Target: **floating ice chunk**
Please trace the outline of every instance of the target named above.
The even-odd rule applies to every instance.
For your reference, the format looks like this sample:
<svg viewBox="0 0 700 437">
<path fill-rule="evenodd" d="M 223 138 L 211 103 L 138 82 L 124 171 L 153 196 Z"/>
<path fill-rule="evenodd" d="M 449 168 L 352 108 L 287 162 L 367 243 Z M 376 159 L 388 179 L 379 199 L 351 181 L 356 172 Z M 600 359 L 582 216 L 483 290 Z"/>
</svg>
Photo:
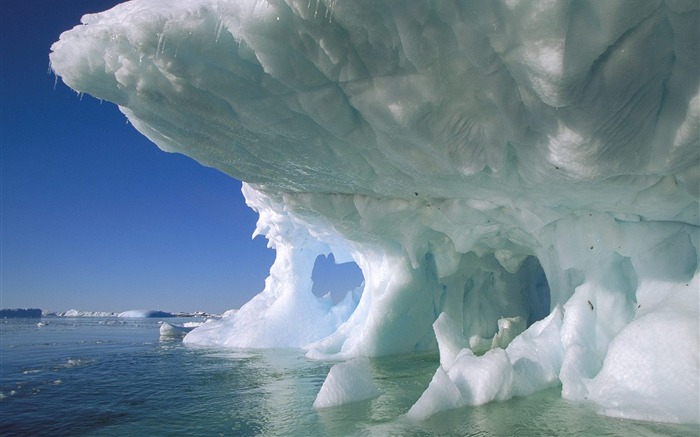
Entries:
<svg viewBox="0 0 700 437">
<path fill-rule="evenodd" d="M 371 364 L 369 359 L 365 357 L 358 357 L 341 363 L 335 364 L 331 369 L 318 394 L 313 404 L 314 408 L 321 409 L 369 399 L 379 396 L 380 393 L 372 380 Z"/>
<path fill-rule="evenodd" d="M 180 326 L 175 325 L 167 322 L 163 322 L 159 328 L 159 332 L 161 339 L 166 338 L 182 338 L 188 333 L 194 329 L 194 327 Z"/>
</svg>

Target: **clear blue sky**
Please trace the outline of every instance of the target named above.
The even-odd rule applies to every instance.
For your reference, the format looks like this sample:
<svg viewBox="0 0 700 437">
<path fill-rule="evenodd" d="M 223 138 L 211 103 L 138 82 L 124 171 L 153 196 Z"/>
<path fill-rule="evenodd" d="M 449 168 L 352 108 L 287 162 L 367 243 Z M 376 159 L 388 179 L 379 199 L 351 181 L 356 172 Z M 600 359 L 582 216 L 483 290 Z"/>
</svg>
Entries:
<svg viewBox="0 0 700 437">
<path fill-rule="evenodd" d="M 80 97 L 50 74 L 48 60 L 49 48 L 62 32 L 78 24 L 82 14 L 105 10 L 120 2 L 115 0 L 0 0 L 1 82 L 0 86 L 1 136 L 0 174 L 1 178 L 1 281 L 0 308 L 33 307 L 51 310 L 121 311 L 131 309 L 219 312 L 238 307 L 262 289 L 274 255 L 262 237 L 250 240 L 258 216 L 245 205 L 240 190 L 240 182 L 183 156 L 163 152 L 133 129 L 114 105 L 86 96 Z M 362 280 L 355 265 L 334 267 L 326 261 L 317 271 L 317 289 L 345 288 Z"/>
</svg>

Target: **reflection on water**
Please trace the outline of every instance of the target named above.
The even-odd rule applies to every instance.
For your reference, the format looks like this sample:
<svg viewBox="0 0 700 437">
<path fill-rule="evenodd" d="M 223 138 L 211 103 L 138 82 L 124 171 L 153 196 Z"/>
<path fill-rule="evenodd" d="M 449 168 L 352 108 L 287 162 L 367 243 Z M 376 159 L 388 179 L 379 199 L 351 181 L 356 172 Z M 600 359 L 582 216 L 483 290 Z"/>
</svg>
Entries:
<svg viewBox="0 0 700 437">
<path fill-rule="evenodd" d="M 600 417 L 591 406 L 562 400 L 556 388 L 526 398 L 439 413 L 425 422 L 411 422 L 402 416 L 418 398 L 429 382 L 439 362 L 436 354 L 416 354 L 372 359 L 373 378 L 382 394 L 374 399 L 319 411 L 312 409 L 313 401 L 333 363 L 307 360 L 300 350 L 227 350 L 187 347 L 178 341 L 158 341 L 158 320 L 85 319 L 44 319 L 45 326 L 37 327 L 36 322 L 0 321 L 0 435 L 72 435 L 128 436 L 143 435 L 282 435 L 286 436 L 341 435 L 383 436 L 388 435 L 572 435 L 698 435 L 698 427 L 656 424 Z"/>
</svg>

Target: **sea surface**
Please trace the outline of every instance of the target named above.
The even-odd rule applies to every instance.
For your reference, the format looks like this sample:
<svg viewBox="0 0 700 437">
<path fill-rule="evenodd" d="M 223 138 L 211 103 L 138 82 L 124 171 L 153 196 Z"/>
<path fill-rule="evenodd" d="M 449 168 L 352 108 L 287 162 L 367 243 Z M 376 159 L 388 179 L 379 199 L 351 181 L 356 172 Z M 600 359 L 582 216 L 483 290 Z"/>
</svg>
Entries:
<svg viewBox="0 0 700 437">
<path fill-rule="evenodd" d="M 56 318 L 33 319 L 0 319 L 0 432 L 1 436 L 286 436 L 434 436 L 698 436 L 698 426 L 659 424 L 615 419 L 597 415 L 594 406 L 561 400 L 558 387 L 529 397 L 443 412 L 423 422 L 412 422 L 402 417 L 428 385 L 439 362 L 436 354 L 412 354 L 372 360 L 373 378 L 383 394 L 375 399 L 318 411 L 311 406 L 333 362 L 307 360 L 302 351 L 293 349 L 261 350 L 225 350 L 185 346 L 178 340 L 159 340 L 159 319 Z M 180 323 L 194 319 L 167 319 L 172 323 Z"/>
</svg>

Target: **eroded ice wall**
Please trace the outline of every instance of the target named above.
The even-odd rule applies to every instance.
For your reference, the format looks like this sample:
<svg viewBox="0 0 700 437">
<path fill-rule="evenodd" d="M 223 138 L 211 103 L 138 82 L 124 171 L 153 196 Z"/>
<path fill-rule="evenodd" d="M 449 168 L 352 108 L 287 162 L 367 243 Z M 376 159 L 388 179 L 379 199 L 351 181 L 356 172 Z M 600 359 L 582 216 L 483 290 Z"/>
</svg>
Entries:
<svg viewBox="0 0 700 437">
<path fill-rule="evenodd" d="M 699 87 L 698 6 L 694 1 L 542 2 L 521 1 L 463 2 L 292 1 L 134 0 L 104 13 L 87 16 L 52 47 L 51 67 L 71 88 L 117 104 L 134 126 L 164 150 L 181 152 L 244 181 L 245 199 L 261 214 L 256 233 L 265 234 L 278 254 L 263 291 L 233 316 L 190 333 L 187 342 L 246 347 L 305 346 L 310 357 L 339 359 L 439 348 L 442 362 L 426 392 L 408 414 L 419 419 L 440 410 L 527 394 L 560 383 L 564 398 L 596 401 L 607 414 L 646 419 L 698 422 L 698 310 Z M 366 283 L 339 304 L 312 295 L 311 272 L 317 255 L 333 252 L 338 261 L 354 260 L 361 267 Z"/>
</svg>

